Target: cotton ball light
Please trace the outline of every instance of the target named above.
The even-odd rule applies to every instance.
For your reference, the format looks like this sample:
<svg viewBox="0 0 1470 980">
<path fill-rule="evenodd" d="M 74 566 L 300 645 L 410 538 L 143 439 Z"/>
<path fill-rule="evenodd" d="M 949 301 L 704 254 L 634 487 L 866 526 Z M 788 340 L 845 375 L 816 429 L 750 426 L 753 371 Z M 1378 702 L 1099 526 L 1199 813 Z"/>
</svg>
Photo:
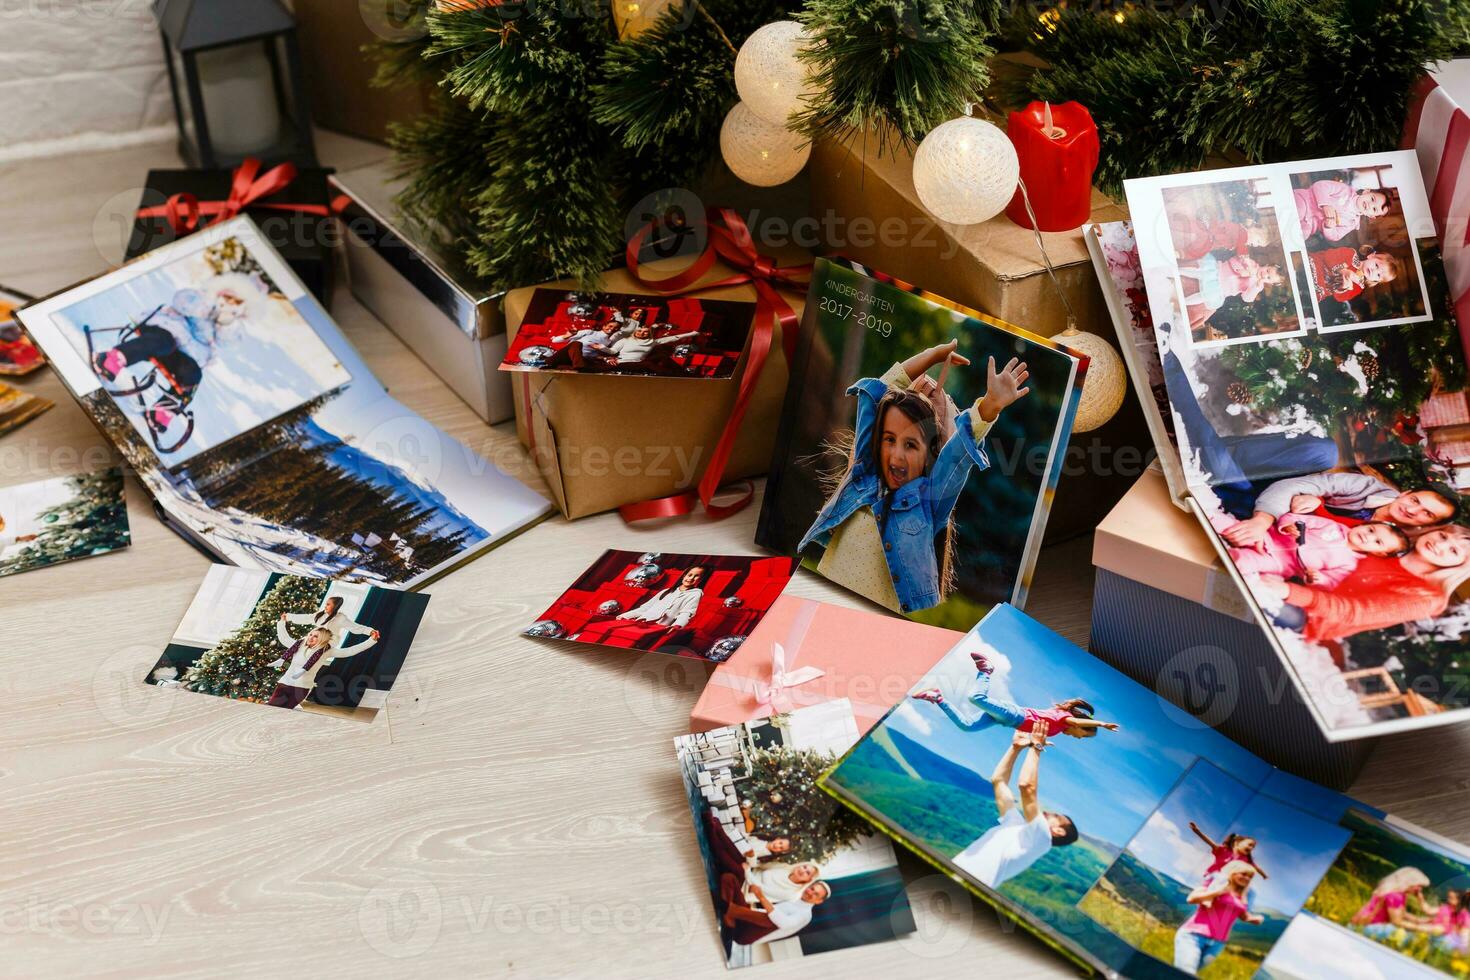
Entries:
<svg viewBox="0 0 1470 980">
<path fill-rule="evenodd" d="M 787 182 L 798 174 L 809 158 L 810 146 L 801 135 L 791 131 L 783 124 L 773 124 L 762 119 L 743 102 L 737 102 L 726 116 L 720 132 L 720 148 L 725 162 L 739 179 L 754 186 L 774 186 Z"/>
<path fill-rule="evenodd" d="M 1090 358 L 1073 426 L 1073 432 L 1087 432 L 1098 428 L 1111 419 L 1121 406 L 1126 392 L 1126 371 L 1118 353 L 1106 339 L 1096 334 L 1079 330 L 1073 324 L 1052 338 L 1066 347 Z"/>
<path fill-rule="evenodd" d="M 967 116 L 941 123 L 924 138 L 914 155 L 913 178 L 918 197 L 926 209 L 940 221 L 960 225 L 980 223 L 1000 213 L 1014 196 L 1019 180 L 1019 163 L 1014 146 L 1002 130 L 987 121 Z"/>
<path fill-rule="evenodd" d="M 612 15 L 618 38 L 622 40 L 628 40 L 636 37 L 654 25 L 666 10 L 682 0 L 611 0 Z"/>
<path fill-rule="evenodd" d="M 798 55 L 807 42 L 802 26 L 793 20 L 771 22 L 752 33 L 742 45 L 737 55 L 734 68 L 734 80 L 738 96 L 756 116 L 769 123 L 784 125 L 792 113 L 800 109 L 803 99 L 816 91 L 809 74 L 808 65 L 799 60 Z"/>
</svg>

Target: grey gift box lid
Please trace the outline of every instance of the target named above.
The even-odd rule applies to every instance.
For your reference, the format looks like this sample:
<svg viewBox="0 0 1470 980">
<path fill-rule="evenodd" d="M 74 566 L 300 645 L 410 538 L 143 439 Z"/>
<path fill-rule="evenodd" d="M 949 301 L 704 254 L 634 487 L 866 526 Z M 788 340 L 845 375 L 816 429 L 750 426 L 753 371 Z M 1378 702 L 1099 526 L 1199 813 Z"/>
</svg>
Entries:
<svg viewBox="0 0 1470 980">
<path fill-rule="evenodd" d="M 374 164 L 335 174 L 329 179 L 333 192 L 346 195 L 350 199 L 341 216 L 355 237 L 374 251 L 466 335 L 477 340 L 505 332 L 498 305 L 503 292 L 492 292 L 482 286 L 450 256 L 444 255 L 416 231 L 393 201 L 406 182 L 396 176 L 394 159 L 389 158 Z"/>
</svg>

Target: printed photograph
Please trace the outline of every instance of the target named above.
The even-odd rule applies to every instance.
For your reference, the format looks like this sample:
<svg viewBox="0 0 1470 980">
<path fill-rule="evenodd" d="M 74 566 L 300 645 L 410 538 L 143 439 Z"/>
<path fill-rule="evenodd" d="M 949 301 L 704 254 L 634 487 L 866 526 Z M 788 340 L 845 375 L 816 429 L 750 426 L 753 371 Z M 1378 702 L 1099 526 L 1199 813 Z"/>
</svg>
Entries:
<svg viewBox="0 0 1470 980">
<path fill-rule="evenodd" d="M 544 517 L 552 506 L 540 495 L 390 397 L 333 320 L 265 241 L 248 217 L 241 217 L 164 248 L 108 275 L 33 305 L 19 315 L 87 413 L 148 488 L 170 527 L 229 564 L 309 577 L 340 578 L 405 587 L 418 586 Z M 76 306 L 77 297 L 111 292 L 153 266 L 172 268 L 180 255 L 195 256 L 212 240 L 233 244 L 220 267 L 265 278 L 283 291 L 302 329 L 325 346 L 327 360 L 340 365 L 353 380 L 166 470 L 152 442 L 101 385 L 92 369 L 57 326 L 51 311 Z"/>
<path fill-rule="evenodd" d="M 346 582 L 288 576 L 260 570 L 212 565 L 166 649 L 145 680 L 147 684 L 370 723 L 383 708 L 430 600 L 427 595 Z"/>
<path fill-rule="evenodd" d="M 1283 242 L 1270 180 L 1265 174 L 1251 178 L 1166 187 L 1161 191 L 1174 267 L 1172 281 L 1194 345 L 1238 341 L 1303 332 L 1303 314 L 1291 285 L 1292 266 Z"/>
<path fill-rule="evenodd" d="M 1429 299 L 1420 265 L 1420 244 L 1412 237 L 1393 163 L 1291 174 L 1293 205 L 1305 251 L 1311 286 L 1311 301 L 1322 330 L 1428 319 Z"/>
<path fill-rule="evenodd" d="M 696 298 L 564 291 L 542 288 L 533 294 L 528 310 L 501 366 L 502 370 L 587 373 L 694 378 L 731 378 L 749 335 L 755 312 L 754 303 Z"/>
<path fill-rule="evenodd" d="M 1190 498 L 1329 738 L 1347 738 L 1447 722 L 1470 706 L 1462 653 L 1470 636 L 1470 529 L 1461 496 L 1470 484 L 1470 379 L 1443 263 L 1432 239 L 1407 244 L 1415 249 L 1410 299 L 1429 313 L 1406 323 L 1369 288 L 1349 301 L 1375 319 L 1252 343 L 1198 346 L 1187 324 L 1172 316 L 1174 255 L 1155 234 L 1174 177 L 1129 182 L 1130 207 L 1149 221 L 1137 223 L 1139 252 L 1161 355 L 1160 361 Z M 1246 171 L 1293 201 L 1286 236 L 1318 251 L 1374 240 L 1396 249 L 1395 228 L 1416 227 L 1427 207 L 1411 151 L 1250 169 Z"/>
<path fill-rule="evenodd" d="M 0 488 L 0 578 L 68 561 L 102 555 L 130 546 L 130 535 L 121 468 Z"/>
<path fill-rule="evenodd" d="M 1349 810 L 1341 824 L 1352 837 L 1306 904 L 1306 910 L 1321 920 L 1320 931 L 1339 930 L 1393 953 L 1401 964 L 1404 959 L 1454 977 L 1470 976 L 1470 853 L 1447 841 L 1438 841 L 1387 822 L 1361 809 Z M 1334 960 L 1324 959 L 1343 943 L 1315 943 L 1318 976 Z M 1298 947 L 1292 957 L 1300 963 L 1309 950 Z M 1359 951 L 1357 955 L 1374 959 L 1368 951 Z M 1391 975 L 1402 975 L 1402 964 Z"/>
<path fill-rule="evenodd" d="M 727 966 L 735 968 L 889 940 L 914 932 L 915 923 L 891 843 L 817 787 L 817 779 L 858 736 L 848 701 L 836 700 L 737 726 L 679 737 L 675 744 Z"/>
<path fill-rule="evenodd" d="M 0 382 L 0 435 L 15 429 L 53 407 L 54 403 L 44 398 L 37 396 Z"/>
<path fill-rule="evenodd" d="M 1100 962 L 1121 970 L 1136 954 L 1134 944 L 1079 906 L 1203 756 L 1247 789 L 1260 785 L 1272 771 L 1267 764 L 1209 728 L 1180 725 L 1162 706 L 1157 696 L 1009 606 L 999 606 L 971 631 L 824 779 L 825 788 L 992 902 L 1002 899 L 1029 927 L 1062 936 Z M 1212 860 L 1211 843 L 1193 836 L 1181 842 L 1204 869 Z M 1221 845 L 1234 828 L 1199 814 L 1214 845 Z"/>
<path fill-rule="evenodd" d="M 967 629 L 995 602 L 1023 603 L 1071 426 L 1085 362 L 1051 341 L 1005 324 L 972 316 L 849 265 L 820 258 L 816 266 L 757 534 L 757 544 L 797 557 L 818 574 L 888 609 L 932 625 Z"/>
<path fill-rule="evenodd" d="M 50 313 L 52 323 L 93 372 L 95 382 L 141 436 L 147 439 L 164 467 L 174 467 L 346 384 L 351 376 L 238 238 L 229 238 L 126 278 Z"/>
<path fill-rule="evenodd" d="M 44 365 L 45 360 L 14 316 L 15 309 L 29 299 L 0 288 L 0 375 L 19 376 L 29 374 Z"/>
<path fill-rule="evenodd" d="M 610 550 L 602 555 L 525 631 L 525 635 L 609 647 L 659 652 L 717 662 L 728 660 L 767 613 L 796 570 L 796 560 L 779 557 L 729 556 L 652 553 Z"/>
<path fill-rule="evenodd" d="M 1189 976 L 1229 978 L 1254 976 L 1346 842 L 1350 832 L 1293 806 L 1257 793 L 1203 759 L 1188 772 L 1079 906 L 1082 911 L 1134 947 Z"/>
</svg>

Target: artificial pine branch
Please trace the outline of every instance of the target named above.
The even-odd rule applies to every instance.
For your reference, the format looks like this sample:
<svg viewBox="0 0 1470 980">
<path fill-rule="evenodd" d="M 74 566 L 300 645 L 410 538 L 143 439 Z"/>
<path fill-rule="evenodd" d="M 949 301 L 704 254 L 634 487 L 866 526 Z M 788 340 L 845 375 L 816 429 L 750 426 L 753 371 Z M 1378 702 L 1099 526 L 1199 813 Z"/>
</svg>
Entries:
<svg viewBox="0 0 1470 980">
<path fill-rule="evenodd" d="M 1186 14 L 1159 14 L 1127 5 L 1057 8 L 1018 15 L 1010 24 L 1010 37 L 1049 64 L 1021 81 L 1022 95 L 1054 102 L 1076 100 L 1088 106 L 1098 124 L 1103 147 L 1098 182 L 1116 194 L 1125 178 L 1197 169 L 1211 157 L 1239 154 L 1250 162 L 1271 162 L 1390 149 L 1397 145 L 1410 90 L 1427 62 L 1451 56 L 1466 46 L 1470 0 L 1235 0 L 1225 5 L 1198 5 Z"/>
<path fill-rule="evenodd" d="M 447 58 L 450 65 L 442 84 L 473 107 L 483 107 L 506 113 L 533 112 L 558 100 L 585 100 L 602 52 L 613 36 L 605 11 L 595 7 L 590 12 L 564 11 L 560 4 L 523 0 L 507 0 L 503 3 L 440 9 L 428 16 L 432 40 L 426 55 L 432 58 Z"/>
<path fill-rule="evenodd" d="M 803 56 L 812 66 L 813 78 L 821 94 L 795 120 L 807 135 L 847 141 L 857 134 L 876 128 L 881 153 L 890 140 L 889 127 L 900 143 L 911 145 L 940 123 L 962 115 L 965 104 L 978 98 L 988 84 L 991 28 L 997 20 L 999 4 L 994 0 L 949 3 L 942 0 L 809 0 L 799 17 L 812 39 Z"/>
</svg>

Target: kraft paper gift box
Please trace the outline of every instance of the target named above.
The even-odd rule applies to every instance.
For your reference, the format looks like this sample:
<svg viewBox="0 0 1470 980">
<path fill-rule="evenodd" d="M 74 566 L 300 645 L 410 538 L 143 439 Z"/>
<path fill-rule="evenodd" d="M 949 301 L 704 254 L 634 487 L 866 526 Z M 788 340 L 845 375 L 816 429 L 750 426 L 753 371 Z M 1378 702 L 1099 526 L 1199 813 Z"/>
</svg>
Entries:
<svg viewBox="0 0 1470 980">
<path fill-rule="evenodd" d="M 496 369 L 506 351 L 506 336 L 499 303 L 500 294 L 491 292 L 415 232 L 392 202 L 402 183 L 394 174 L 394 162 L 390 160 L 334 175 L 330 182 L 334 194 L 346 195 L 348 202 L 342 213 L 349 282 L 353 295 L 390 329 L 478 415 L 491 424 L 509 420 L 514 413 L 509 378 Z"/>
<path fill-rule="evenodd" d="M 735 725 L 814 704 L 845 698 L 851 702 L 859 736 L 877 723 L 890 708 L 904 699 L 915 683 L 963 637 L 962 633 L 915 623 L 905 619 L 782 595 L 736 652 L 714 670 L 691 714 L 691 731 L 698 732 Z"/>
<path fill-rule="evenodd" d="M 841 143 L 819 139 L 812 144 L 810 206 L 829 249 L 929 291 L 1044 336 L 1053 336 L 1067 327 L 1067 303 L 1076 314 L 1078 328 L 1118 343 L 1081 229 L 1042 235 L 1066 303 L 1047 273 L 1034 231 L 1018 226 L 1003 214 L 976 225 L 959 226 L 937 222 L 920 203 L 912 178 L 913 152 L 900 147 L 878 154 L 875 136 Z M 1152 445 L 1142 413 L 1130 397 L 1111 420 L 1091 432 L 1073 434 L 1069 461 L 1046 527 L 1048 541 L 1060 541 L 1088 532 L 1127 490 L 1137 469 L 1126 461 Z M 1089 223 L 1126 219 L 1126 209 L 1095 190 Z"/>
<path fill-rule="evenodd" d="M 1089 649 L 1096 656 L 1179 707 L 1179 720 L 1212 726 L 1279 768 L 1338 789 L 1345 789 L 1359 774 L 1373 746 L 1373 739 L 1328 743 L 1196 518 L 1173 503 L 1161 469 L 1151 467 L 1098 526 L 1094 539 L 1095 586 Z"/>
<path fill-rule="evenodd" d="M 640 377 L 538 372 L 501 372 L 512 381 L 518 437 L 534 458 L 564 516 L 573 519 L 688 490 L 697 483 L 724 430 L 749 362 L 749 344 L 730 379 Z M 788 369 L 779 325 L 726 467 L 724 482 L 765 474 L 769 467 L 788 379 Z M 508 291 L 501 305 L 512 344 L 536 289 L 574 290 L 579 287 L 571 279 Z M 659 295 L 639 283 L 628 270 L 620 267 L 603 275 L 602 292 Z M 680 293 L 698 298 L 756 302 L 756 288 L 748 284 Z M 651 281 L 665 278 L 690 264 L 687 257 L 644 263 L 641 270 Z M 771 255 L 782 268 L 809 263 L 812 256 L 799 249 L 776 249 Z M 806 296 L 803 291 L 781 290 L 781 296 L 800 318 Z M 717 261 L 701 282 L 716 282 L 735 273 L 725 263 Z"/>
</svg>

